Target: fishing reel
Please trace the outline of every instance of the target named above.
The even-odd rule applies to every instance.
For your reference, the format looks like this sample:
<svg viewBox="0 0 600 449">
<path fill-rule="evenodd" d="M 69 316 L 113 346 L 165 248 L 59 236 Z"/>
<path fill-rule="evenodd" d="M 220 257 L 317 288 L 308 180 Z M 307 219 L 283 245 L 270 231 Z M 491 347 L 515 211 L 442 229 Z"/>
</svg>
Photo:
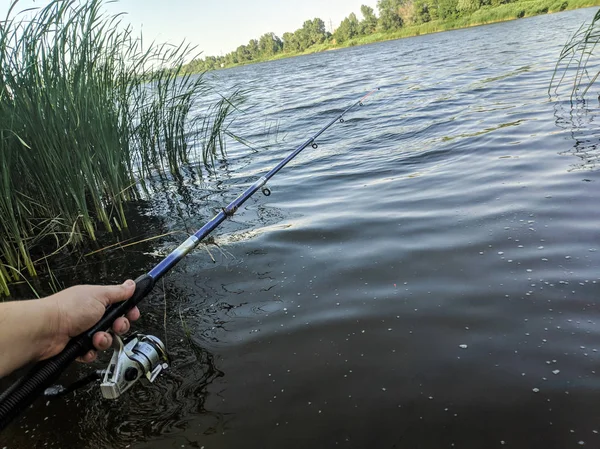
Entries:
<svg viewBox="0 0 600 449">
<path fill-rule="evenodd" d="M 168 358 L 165 346 L 156 336 L 149 336 L 139 334 L 128 339 L 125 344 L 117 335 L 115 340 L 117 344 L 108 368 L 104 374 L 103 381 L 100 386 L 103 397 L 107 399 L 116 399 L 131 387 L 138 380 L 144 375 L 151 384 L 155 380 L 162 370 L 168 368 Z"/>
<path fill-rule="evenodd" d="M 48 397 L 56 397 L 65 395 L 96 379 L 102 379 L 100 386 L 103 397 L 107 399 L 117 399 L 143 377 L 152 383 L 164 369 L 168 368 L 168 358 L 165 346 L 159 338 L 149 335 L 135 334 L 123 341 L 119 336 L 113 335 L 113 345 L 115 349 L 107 369 L 103 370 L 97 370 L 84 378 L 77 381 L 67 388 L 59 385 L 48 388 L 43 394 Z"/>
</svg>

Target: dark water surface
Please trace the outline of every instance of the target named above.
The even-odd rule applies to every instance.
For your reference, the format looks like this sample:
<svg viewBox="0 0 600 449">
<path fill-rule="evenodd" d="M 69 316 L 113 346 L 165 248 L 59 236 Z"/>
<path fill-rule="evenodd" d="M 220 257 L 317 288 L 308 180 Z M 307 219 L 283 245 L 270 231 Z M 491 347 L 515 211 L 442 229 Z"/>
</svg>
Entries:
<svg viewBox="0 0 600 449">
<path fill-rule="evenodd" d="M 182 230 L 162 243 L 156 241 L 104 256 L 104 264 L 81 265 L 76 275 L 93 282 L 113 282 L 145 272 L 190 231 L 198 227 L 293 148 L 371 87 L 382 86 L 381 92 L 322 137 L 318 150 L 308 149 L 270 183 L 272 197 L 256 196 L 216 233 L 216 245 L 198 249 L 160 283 L 146 304 L 138 328 L 166 339 L 174 366 L 152 386 L 140 385 L 116 402 L 104 402 L 94 386 L 65 401 L 39 402 L 0 437 L 0 448 L 307 448 L 555 448 L 600 447 L 600 306 L 600 210 L 597 199 L 600 174 L 595 168 L 598 111 L 570 114 L 568 98 L 551 102 L 546 91 L 560 50 L 569 35 L 596 12 L 589 9 L 365 46 L 218 72 L 214 75 L 227 85 L 242 83 L 254 88 L 244 116 L 235 127 L 239 134 L 269 148 L 254 152 L 232 144 L 218 176 L 170 184 L 167 193 L 139 206 L 132 222 L 145 235 Z M 88 369 L 76 366 L 68 375 L 72 380 Z"/>
</svg>

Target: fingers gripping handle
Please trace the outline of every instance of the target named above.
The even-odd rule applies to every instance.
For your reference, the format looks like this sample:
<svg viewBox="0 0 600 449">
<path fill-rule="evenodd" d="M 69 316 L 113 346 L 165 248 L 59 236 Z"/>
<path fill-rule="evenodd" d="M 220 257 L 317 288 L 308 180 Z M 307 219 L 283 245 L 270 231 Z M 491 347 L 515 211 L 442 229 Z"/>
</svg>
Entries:
<svg viewBox="0 0 600 449">
<path fill-rule="evenodd" d="M 111 305 L 106 311 L 101 320 L 89 330 L 70 340 L 64 350 L 54 357 L 35 364 L 31 370 L 7 389 L 0 397 L 0 431 L 4 428 L 50 386 L 70 364 L 93 348 L 92 337 L 96 332 L 108 330 L 117 318 L 124 315 L 141 301 L 152 289 L 154 285 L 154 279 L 146 274 L 137 279 L 135 292 L 130 299 L 121 303 Z"/>
<path fill-rule="evenodd" d="M 132 309 L 143 299 L 147 296 L 154 286 L 154 279 L 146 273 L 135 280 L 136 286 L 134 293 L 129 299 L 123 302 L 114 304 L 108 307 L 105 313 L 99 322 L 90 329 L 80 336 L 75 338 L 79 338 L 85 335 L 90 341 L 95 333 L 101 331 L 105 331 L 111 328 L 116 319 L 124 315 Z"/>
</svg>

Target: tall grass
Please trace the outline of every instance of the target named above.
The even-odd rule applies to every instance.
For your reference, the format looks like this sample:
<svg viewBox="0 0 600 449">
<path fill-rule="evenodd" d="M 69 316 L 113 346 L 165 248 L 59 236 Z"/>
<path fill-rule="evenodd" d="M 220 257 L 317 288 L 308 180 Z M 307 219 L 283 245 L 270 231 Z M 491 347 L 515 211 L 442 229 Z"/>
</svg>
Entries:
<svg viewBox="0 0 600 449">
<path fill-rule="evenodd" d="M 235 99 L 223 99 L 212 106 L 205 105 L 206 114 L 193 116 L 199 103 L 210 91 L 201 76 L 186 74 L 181 68 L 193 49 L 188 46 L 151 45 L 144 47 L 142 39 L 133 35 L 131 28 L 122 24 L 120 16 L 107 16 L 102 13 L 103 0 L 54 0 L 47 7 L 22 14 L 16 13 L 17 1 L 13 2 L 5 20 L 0 23 L 0 293 L 8 294 L 8 284 L 26 274 L 34 277 L 45 257 L 85 238 L 95 239 L 98 224 L 109 231 L 128 227 L 122 204 L 138 197 L 145 190 L 145 177 L 156 173 L 180 176 L 180 166 L 188 161 L 192 148 L 208 160 L 223 149 L 222 130 Z"/>
</svg>

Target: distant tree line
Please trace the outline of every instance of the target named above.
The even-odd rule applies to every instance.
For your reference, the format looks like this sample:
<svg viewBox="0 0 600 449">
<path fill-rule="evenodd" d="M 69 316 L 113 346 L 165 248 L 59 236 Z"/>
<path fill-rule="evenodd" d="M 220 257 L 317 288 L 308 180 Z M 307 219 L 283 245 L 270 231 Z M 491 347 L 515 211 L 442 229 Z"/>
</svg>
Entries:
<svg viewBox="0 0 600 449">
<path fill-rule="evenodd" d="M 293 32 L 285 32 L 281 38 L 271 32 L 265 34 L 258 39 L 251 39 L 247 45 L 241 45 L 235 50 L 223 56 L 211 56 L 195 59 L 186 66 L 187 71 L 198 72 L 250 62 L 254 62 L 271 59 L 278 54 L 296 54 L 301 53 L 313 46 L 321 44 L 341 44 L 355 38 L 376 33 L 390 33 L 407 26 L 417 25 L 436 20 L 452 20 L 472 13 L 480 8 L 515 2 L 520 0 L 377 0 L 378 15 L 376 15 L 374 9 L 366 5 L 361 6 L 362 21 L 353 12 L 342 21 L 333 34 L 327 31 L 323 20 L 319 18 L 305 21 L 302 27 Z"/>
</svg>

